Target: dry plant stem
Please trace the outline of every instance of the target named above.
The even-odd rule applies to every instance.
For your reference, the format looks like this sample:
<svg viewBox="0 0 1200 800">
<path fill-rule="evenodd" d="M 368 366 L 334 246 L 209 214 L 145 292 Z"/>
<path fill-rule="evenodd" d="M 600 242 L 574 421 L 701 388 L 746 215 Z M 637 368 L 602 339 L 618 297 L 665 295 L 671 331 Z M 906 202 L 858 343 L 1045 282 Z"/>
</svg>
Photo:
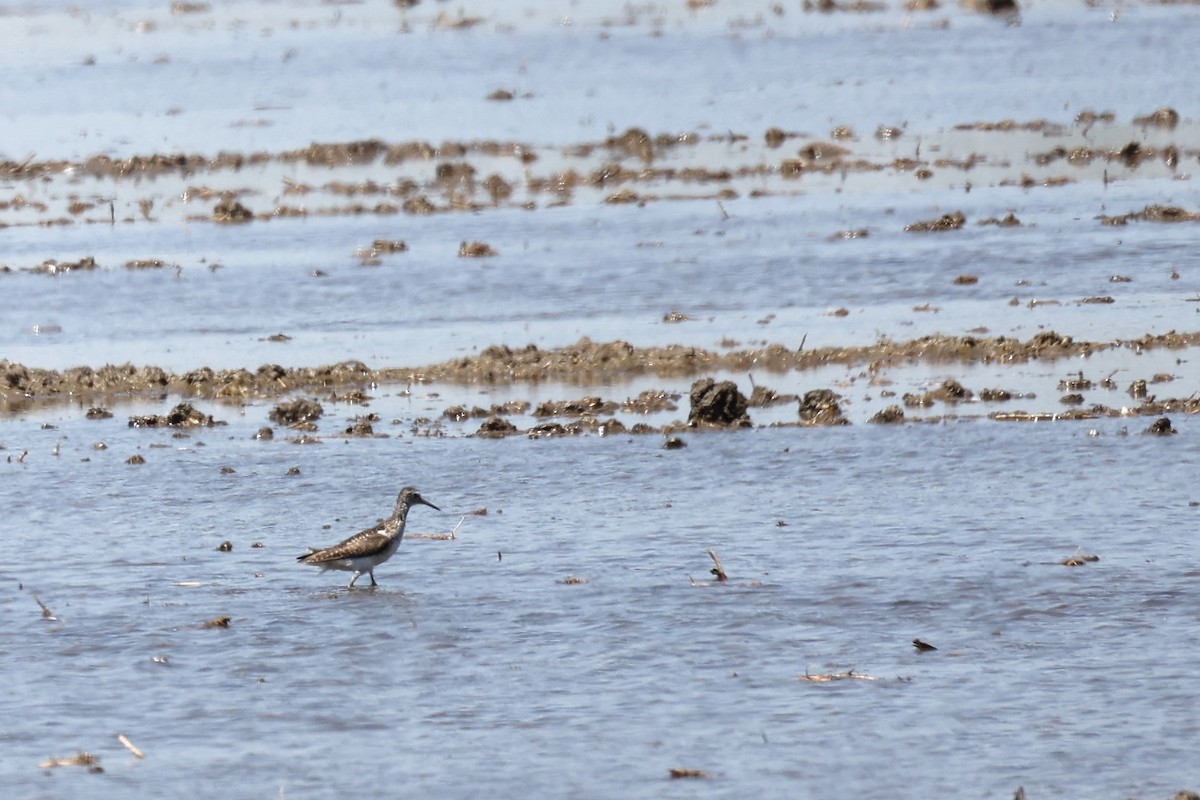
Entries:
<svg viewBox="0 0 1200 800">
<path fill-rule="evenodd" d="M 706 549 L 706 551 L 716 566 L 710 571 L 716 578 L 717 582 L 724 582 L 728 580 L 728 577 L 724 570 L 720 560 L 715 552 L 712 548 Z"/>
</svg>

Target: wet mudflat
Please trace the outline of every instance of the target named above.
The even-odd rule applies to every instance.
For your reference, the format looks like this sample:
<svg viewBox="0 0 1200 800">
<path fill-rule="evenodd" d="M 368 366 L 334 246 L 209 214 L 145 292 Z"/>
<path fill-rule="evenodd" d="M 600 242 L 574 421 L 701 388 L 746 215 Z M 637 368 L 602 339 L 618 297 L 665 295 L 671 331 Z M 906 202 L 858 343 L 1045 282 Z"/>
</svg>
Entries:
<svg viewBox="0 0 1200 800">
<path fill-rule="evenodd" d="M 2 783 L 20 797 L 177 795 L 203 783 L 228 796 L 326 797 L 330 792 L 475 797 L 481 789 L 533 796 L 982 796 L 1167 798 L 1196 785 L 1194 516 L 1197 302 L 1196 110 L 1178 74 L 1200 21 L 1195 5 L 1026 4 L 1015 17 L 944 4 L 590 4 L 586 9 L 504 4 L 106 4 L 25 6 L 4 16 L 0 182 L 0 455 L 5 615 Z M 297 565 L 295 556 L 376 523 L 407 483 L 444 510 L 417 509 L 398 556 L 377 569 L 378 588 L 345 590 L 346 576 Z"/>
</svg>

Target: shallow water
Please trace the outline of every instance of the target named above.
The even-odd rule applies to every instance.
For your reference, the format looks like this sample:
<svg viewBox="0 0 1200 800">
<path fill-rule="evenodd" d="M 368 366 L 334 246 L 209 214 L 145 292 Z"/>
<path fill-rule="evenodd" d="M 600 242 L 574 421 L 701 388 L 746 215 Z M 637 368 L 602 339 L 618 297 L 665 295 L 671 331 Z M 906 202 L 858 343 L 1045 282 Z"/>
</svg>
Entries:
<svg viewBox="0 0 1200 800">
<path fill-rule="evenodd" d="M 797 429 L 795 403 L 751 411 L 753 430 L 685 434 L 685 449 L 664 451 L 660 435 L 475 439 L 478 422 L 442 419 L 447 406 L 599 396 L 617 402 L 658 387 L 680 394 L 678 410 L 622 420 L 660 425 L 686 418 L 689 379 L 634 375 L 581 384 L 371 386 L 368 408 L 327 401 L 315 445 L 253 438 L 274 402 L 196 403 L 226 425 L 183 432 L 127 427 L 129 416 L 165 412 L 181 398 L 112 399 L 112 419 L 86 420 L 84 402 L 9 403 L 0 421 L 2 667 L 10 685 L 0 700 L 0 782 L 12 797 L 175 797 L 198 789 L 231 797 L 362 795 L 575 797 L 977 797 L 1166 797 L 1197 784 L 1195 513 L 1196 420 L 1173 414 L 1176 437 L 1143 436 L 1143 417 L 1010 425 L 985 419 L 992 410 L 1058 411 L 1059 382 L 1080 372 L 1118 385 L 1084 392 L 1088 403 L 1133 407 L 1129 382 L 1170 374 L 1150 392 L 1186 398 L 1197 388 L 1192 351 L 1120 349 L 1081 359 L 1008 364 L 833 365 L 800 373 L 716 374 L 792 393 L 835 387 L 852 426 Z M 421 366 L 502 344 L 555 347 L 586 337 L 648 345 L 825 347 L 977 331 L 1026 339 L 1047 329 L 1097 343 L 1197 327 L 1197 223 L 1103 225 L 1095 218 L 1161 204 L 1196 210 L 1193 98 L 1187 80 L 1163 80 L 1189 61 L 1200 13 L 1192 6 L 1027 4 L 1018 26 L 948 8 L 932 13 L 812 14 L 760 4 L 473 5 L 486 22 L 462 32 L 435 21 L 446 5 L 228 3 L 182 15 L 154 3 L 25 5 L 0 16 L 2 158 L 79 160 L 103 153 L 283 151 L 316 141 L 519 140 L 538 149 L 531 175 L 607 160 L 568 152 L 625 129 L 746 135 L 670 151 L 662 164 L 759 164 L 766 127 L 800 131 L 769 163 L 845 123 L 857 127 L 856 148 L 881 163 L 937 148 L 949 159 L 987 153 L 977 170 L 940 168 L 925 182 L 906 169 L 733 179 L 734 197 L 685 183 L 638 184 L 645 204 L 605 205 L 602 189 L 582 187 L 564 202 L 523 186 L 511 206 L 430 215 L 332 214 L 219 226 L 207 220 L 212 201 L 184 201 L 187 186 L 246 187 L 245 202 L 260 212 L 286 200 L 287 181 L 427 180 L 434 163 L 325 169 L 282 165 L 143 180 L 86 178 L 70 172 L 0 183 L 7 274 L 0 274 L 0 358 L 46 368 L 131 362 L 179 370 L 363 361 L 374 367 Z M 296 565 L 294 556 L 374 523 L 408 483 L 444 510 L 415 509 L 409 533 L 457 533 L 454 540 L 409 537 L 371 589 L 346 591 L 346 576 Z M 880 408 L 949 379 L 1026 395 L 1005 405 L 975 401 L 906 412 L 937 424 L 861 425 Z M 1180 164 L 1037 166 L 1035 154 L 1088 141 L 1112 149 L 1127 141 L 1180 147 Z M 980 133 L 952 125 L 1045 118 L 1067 132 Z M 71 225 L 37 223 L 74 195 L 107 199 Z M 962 231 L 917 236 L 903 227 L 961 208 L 970 222 Z M 99 755 L 105 772 L 37 766 L 80 750 Z M 91 255 L 100 270 L 48 276 L 27 268 Z M 356 251 L 383 237 L 410 247 L 367 267 Z M 1130 121 L 1169 104 L 1184 116 L 1173 132 Z M 1117 122 L 1087 131 L 1073 120 L 1082 109 L 1113 110 Z M 380 438 L 342 438 L 337 432 L 368 411 Z M 493 245 L 497 258 L 459 259 L 462 240 Z M 731 581 L 711 586 L 709 547 L 720 556 Z M 803 681 L 800 677 L 852 671 L 875 680 Z M 496 87 L 530 93 L 508 104 L 484 99 Z M 709 779 L 670 780 L 669 768 L 704 769 Z M 877 125 L 904 126 L 897 142 L 872 139 Z M 162 258 L 166 269 L 125 270 L 137 258 Z M 977 226 L 1013 211 L 1022 228 Z M 119 733 L 146 752 L 138 761 L 116 740 Z"/>
<path fill-rule="evenodd" d="M 663 452 L 652 437 L 555 441 L 395 438 L 303 447 L 250 441 L 244 422 L 177 441 L 164 433 L 109 426 L 106 452 L 90 452 L 96 422 L 65 422 L 45 435 L 66 441 L 57 459 L 38 451 L 21 464 L 3 463 L 9 552 L 39 552 L 37 562 L 5 565 L 8 675 L 5 782 L 26 794 L 176 794 L 201 779 L 243 796 L 317 794 L 404 783 L 405 792 L 472 797 L 483 784 L 501 792 L 579 796 L 766 793 L 955 794 L 1006 796 L 1019 783 L 1035 794 L 1164 796 L 1195 779 L 1187 767 L 1197 727 L 1190 691 L 1197 594 L 1187 489 L 1162 478 L 1164 462 L 1184 472 L 1195 458 L 1186 418 L 1176 438 L 1121 436 L 1111 423 L 1091 437 L 1081 425 L 778 429 L 695 436 L 683 451 Z M 412 478 L 446 512 L 414 511 L 409 532 L 446 532 L 469 510 L 455 541 L 410 539 L 379 573 L 379 589 L 346 592 L 343 576 L 301 570 L 291 556 L 373 522 L 398 483 Z M 44 777 L 32 765 L 78 747 L 103 754 L 106 776 L 61 770 Z M 799 675 L 853 670 L 879 679 L 824 685 L 797 681 Z M 707 547 L 715 547 L 732 579 L 728 586 L 691 585 L 708 577 Z M 703 768 L 715 777 L 699 786 L 668 783 L 666 769 Z M 148 757 L 134 764 L 114 740 L 124 732 Z M 1079 549 L 1102 560 L 1074 569 L 1057 563 Z M 148 464 L 124 466 L 125 452 L 140 445 Z M 59 621 L 41 620 L 31 593 L 50 606 Z M 219 614 L 233 617 L 228 630 L 201 627 Z M 937 644 L 936 653 L 916 654 L 914 636 Z"/>
</svg>

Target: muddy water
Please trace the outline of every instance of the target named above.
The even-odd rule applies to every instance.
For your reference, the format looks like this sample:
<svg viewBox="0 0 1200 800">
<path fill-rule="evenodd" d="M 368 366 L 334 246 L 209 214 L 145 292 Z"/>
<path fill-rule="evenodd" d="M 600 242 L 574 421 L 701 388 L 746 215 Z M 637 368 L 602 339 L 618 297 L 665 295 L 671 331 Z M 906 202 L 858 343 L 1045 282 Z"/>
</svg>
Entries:
<svg viewBox="0 0 1200 800">
<path fill-rule="evenodd" d="M 1196 391 L 1195 350 L 1128 346 L 1077 357 L 982 363 L 934 359 L 711 374 L 788 393 L 834 389 L 851 426 L 796 428 L 796 402 L 750 410 L 752 429 L 682 433 L 686 448 L 664 451 L 662 434 L 478 439 L 480 420 L 445 417 L 448 407 L 530 402 L 508 418 L 522 431 L 538 423 L 536 404 L 593 395 L 617 403 L 654 388 L 675 396 L 676 409 L 615 415 L 658 428 L 686 420 L 692 375 L 621 374 L 506 384 L 367 384 L 367 406 L 331 400 L 308 438 L 267 419 L 278 398 L 193 402 L 224 425 L 186 430 L 130 428 L 130 417 L 166 413 L 183 397 L 27 398 L 5 394 L 0 426 L 3 609 L 0 783 L 15 797 L 177 796 L 201 784 L 232 797 L 380 793 L 474 798 L 484 786 L 504 796 L 1012 796 L 1166 797 L 1200 783 L 1195 767 L 1196 552 L 1191 537 L 1195 419 L 1170 412 L 1177 436 L 1140 435 L 1154 419 L 1127 387 L 1146 379 L 1150 396 L 1188 398 Z M 562 6 L 393 4 L 48 4 L 18 7 L 1 17 L 3 144 L 0 359 L 51 369 L 129 362 L 177 371 L 362 361 L 373 369 L 421 367 L 500 345 L 555 348 L 586 338 L 726 351 L 775 344 L 793 351 L 940 335 L 1030 338 L 1048 331 L 1095 343 L 1197 329 L 1196 100 L 1174 66 L 1188 63 L 1200 16 L 1192 6 L 1029 4 L 1016 21 L 961 10 L 807 13 L 797 4 L 724 3 Z M 300 568 L 293 556 L 374 523 L 409 482 L 444 510 L 416 509 L 408 538 L 373 590 L 344 590 L 345 576 Z M 880 409 L 957 379 L 976 396 L 905 408 L 908 425 L 866 425 Z M 1113 411 L 1070 422 L 1003 422 L 995 412 L 1054 413 L 1096 405 Z M 214 222 L 214 206 L 234 198 L 254 215 L 241 225 Z M 904 228 L 960 211 L 962 229 L 915 234 Z M 136 168 L 119 160 L 182 154 L 185 167 Z M 105 770 L 38 765 L 83 751 Z M 461 243 L 487 242 L 499 255 L 462 259 Z M 375 437 L 341 435 L 368 413 Z M 368 253 L 376 240 L 406 242 L 404 252 Z M 999 387 L 1015 399 L 983 402 L 979 390 Z M 730 578 L 713 586 L 711 547 Z M 1085 376 L 1082 406 L 1060 401 Z M 379 141 L 369 156 L 345 143 Z M 85 418 L 94 403 L 114 416 Z"/>
</svg>

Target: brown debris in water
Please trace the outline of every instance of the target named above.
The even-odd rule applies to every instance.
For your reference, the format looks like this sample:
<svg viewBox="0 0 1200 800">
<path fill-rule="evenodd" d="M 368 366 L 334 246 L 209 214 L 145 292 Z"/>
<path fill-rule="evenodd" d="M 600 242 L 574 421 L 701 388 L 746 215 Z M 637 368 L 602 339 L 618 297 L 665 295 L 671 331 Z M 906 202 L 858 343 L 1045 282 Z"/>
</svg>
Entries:
<svg viewBox="0 0 1200 800">
<path fill-rule="evenodd" d="M 711 775 L 706 771 L 697 769 L 673 767 L 668 769 L 668 774 L 671 779 L 707 779 Z"/>
<path fill-rule="evenodd" d="M 759 385 L 754 385 L 750 396 L 747 401 L 748 407 L 757 407 L 761 408 L 796 401 L 800 398 L 797 395 L 788 393 L 781 394 L 770 388 Z"/>
<path fill-rule="evenodd" d="M 1076 552 L 1059 563 L 1060 564 L 1073 567 L 1078 566 L 1082 566 L 1091 563 L 1097 562 L 1101 559 L 1096 555 L 1083 554 L 1081 548 L 1077 548 Z"/>
<path fill-rule="evenodd" d="M 1123 226 L 1132 221 L 1142 221 L 1166 223 L 1179 222 L 1190 222 L 1200 220 L 1200 214 L 1178 207 L 1152 204 L 1144 207 L 1141 211 L 1111 216 L 1101 215 L 1096 218 L 1103 224 L 1113 226 Z"/>
<path fill-rule="evenodd" d="M 84 767 L 91 773 L 104 773 L 98 757 L 85 751 L 78 751 L 74 756 L 63 758 L 52 758 L 39 762 L 38 767 L 42 769 L 48 769 L 60 767 L 79 766 Z"/>
<path fill-rule="evenodd" d="M 622 411 L 645 414 L 665 411 L 675 411 L 678 407 L 675 401 L 681 398 L 679 394 L 660 389 L 656 390 L 644 390 L 635 398 L 626 399 L 621 405 Z"/>
<path fill-rule="evenodd" d="M 876 424 L 895 424 L 905 422 L 905 415 L 900 406 L 893 404 L 878 412 L 867 421 Z"/>
<path fill-rule="evenodd" d="M 58 275 L 82 271 L 95 271 L 98 266 L 93 256 L 86 256 L 76 261 L 60 262 L 52 259 L 45 261 L 41 264 L 25 270 L 36 274 Z"/>
<path fill-rule="evenodd" d="M 578 400 L 562 401 L 546 401 L 541 403 L 533 410 L 532 415 L 536 417 L 561 416 L 578 416 L 586 414 L 594 415 L 601 414 L 612 414 L 617 408 L 617 403 L 605 400 L 596 396 L 586 396 Z"/>
<path fill-rule="evenodd" d="M 573 430 L 561 424 L 554 422 L 544 422 L 533 426 L 526 432 L 529 439 L 551 438 L 556 437 L 573 435 L 579 432 L 577 429 Z"/>
</svg>

